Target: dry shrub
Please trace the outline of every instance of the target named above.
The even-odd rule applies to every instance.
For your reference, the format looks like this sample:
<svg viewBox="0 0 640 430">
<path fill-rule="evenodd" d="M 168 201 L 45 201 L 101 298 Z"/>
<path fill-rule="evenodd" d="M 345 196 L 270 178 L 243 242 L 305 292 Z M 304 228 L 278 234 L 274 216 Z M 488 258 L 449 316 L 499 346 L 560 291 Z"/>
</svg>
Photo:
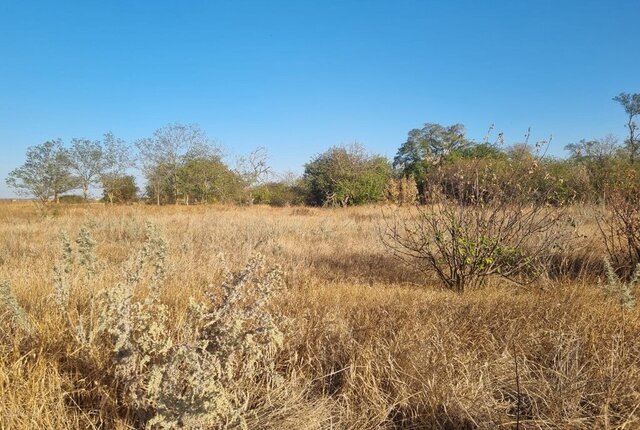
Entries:
<svg viewBox="0 0 640 430">
<path fill-rule="evenodd" d="M 640 189 L 636 186 L 629 185 L 621 189 L 617 189 L 612 192 L 607 201 L 607 206 L 611 209 L 597 217 L 598 225 L 602 238 L 606 248 L 609 260 L 619 274 L 626 278 L 630 277 L 635 267 L 640 261 Z M 631 177 L 629 181 L 635 181 Z"/>
<path fill-rule="evenodd" d="M 436 204 L 423 207 L 416 207 L 408 217 L 395 215 L 382 229 L 382 241 L 395 255 L 427 272 L 434 272 L 446 288 L 460 292 L 483 285 L 489 277 L 498 276 L 520 284 L 531 282 L 544 272 L 553 253 L 559 249 L 561 234 L 560 225 L 563 212 L 547 208 L 543 205 L 494 202 L 487 204 L 463 205 L 443 198 Z"/>
<path fill-rule="evenodd" d="M 318 210 L 307 207 L 296 207 L 291 210 L 291 215 L 294 216 L 313 216 L 317 215 Z"/>
<path fill-rule="evenodd" d="M 93 241 L 86 228 L 81 228 L 74 249 L 66 235 L 62 234 L 62 256 L 54 271 L 54 300 L 62 317 L 56 336 L 74 350 L 72 356 L 58 357 L 65 362 L 61 370 L 70 378 L 78 378 L 66 399 L 91 416 L 105 400 L 95 387 L 108 391 L 112 411 L 138 427 L 157 428 L 216 428 L 232 426 L 246 427 L 248 420 L 255 422 L 261 412 L 259 403 L 272 408 L 270 401 L 255 393 L 284 390 L 285 381 L 276 368 L 274 361 L 285 336 L 278 327 L 278 320 L 267 308 L 272 296 L 283 287 L 281 270 L 264 271 L 264 257 L 254 257 L 240 273 L 226 275 L 226 280 L 220 288 L 208 287 L 205 301 L 190 300 L 178 337 L 172 336 L 170 326 L 170 309 L 160 300 L 167 275 L 165 264 L 167 244 L 155 227 L 148 225 L 144 246 L 126 262 L 122 278 L 116 285 L 91 294 L 86 303 L 73 303 L 71 299 L 78 275 L 86 285 L 98 275 Z M 24 344 L 36 342 L 41 334 L 31 330 L 27 317 L 5 281 L 0 290 L 1 296 L 17 327 L 29 333 Z M 281 411 L 277 411 L 281 420 L 296 419 Z M 36 359 L 47 360 L 47 351 L 40 350 Z"/>
</svg>

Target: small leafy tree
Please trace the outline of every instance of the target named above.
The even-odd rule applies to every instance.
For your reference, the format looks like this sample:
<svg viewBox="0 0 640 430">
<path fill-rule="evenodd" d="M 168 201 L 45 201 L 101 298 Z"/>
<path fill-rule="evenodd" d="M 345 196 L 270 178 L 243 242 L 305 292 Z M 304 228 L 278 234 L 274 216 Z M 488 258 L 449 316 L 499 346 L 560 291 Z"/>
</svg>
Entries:
<svg viewBox="0 0 640 430">
<path fill-rule="evenodd" d="M 112 204 L 115 203 L 123 203 L 132 202 L 137 199 L 137 194 L 139 190 L 137 186 L 133 175 L 125 175 L 121 176 L 111 176 L 107 179 L 103 178 L 103 200 Z"/>
<path fill-rule="evenodd" d="M 465 132 L 463 124 L 455 124 L 448 126 L 444 126 L 434 123 L 426 123 L 422 128 L 409 131 L 406 142 L 401 145 L 393 161 L 393 167 L 399 171 L 401 175 L 414 178 L 423 197 L 427 187 L 427 175 L 433 167 L 441 164 L 452 153 L 461 151 L 469 145 L 469 141 L 465 137 Z"/>
<path fill-rule="evenodd" d="M 106 166 L 106 159 L 101 141 L 94 141 L 87 139 L 74 138 L 71 142 L 71 146 L 69 152 L 69 162 L 70 170 L 77 179 L 78 183 L 82 190 L 84 201 L 88 199 L 89 188 L 97 183 Z"/>
<path fill-rule="evenodd" d="M 36 198 L 40 203 L 45 203 L 52 199 L 58 202 L 60 195 L 76 187 L 77 183 L 70 171 L 70 160 L 68 151 L 64 148 L 60 140 L 53 140 L 28 148 L 25 164 L 9 173 L 6 182 L 9 186 L 15 189 L 18 194 Z"/>
<path fill-rule="evenodd" d="M 350 146 L 333 147 L 324 153 L 317 156 L 310 162 L 306 164 L 303 180 L 306 184 L 308 192 L 307 202 L 313 205 L 326 206 L 344 206 L 384 201 L 386 184 L 391 176 L 391 168 L 388 161 L 384 157 L 368 154 L 361 145 L 355 144 Z"/>
<path fill-rule="evenodd" d="M 183 193 L 185 203 L 189 204 L 190 200 L 201 203 L 208 202 L 222 202 L 232 200 L 236 200 L 242 192 L 243 184 L 241 179 L 224 164 L 218 155 L 212 154 L 207 156 L 199 156 L 191 158 L 187 158 L 179 167 L 177 176 L 180 188 Z"/>
<path fill-rule="evenodd" d="M 244 185 L 247 198 L 249 204 L 253 204 L 254 201 L 253 188 L 264 183 L 271 173 L 271 169 L 268 163 L 268 154 L 265 148 L 259 147 L 246 156 L 239 157 L 236 163 L 237 164 L 235 173 L 242 179 Z"/>
<path fill-rule="evenodd" d="M 632 94 L 623 92 L 612 99 L 617 102 L 623 107 L 628 118 L 627 126 L 629 134 L 625 143 L 629 154 L 630 163 L 634 163 L 637 159 L 640 148 L 640 141 L 636 135 L 636 132 L 638 127 L 634 120 L 636 116 L 640 115 L 640 94 L 636 93 Z"/>
<path fill-rule="evenodd" d="M 211 142 L 201 128 L 194 124 L 185 125 L 176 123 L 170 124 L 155 131 L 151 137 L 138 140 L 136 143 L 143 166 L 143 171 L 147 179 L 150 196 L 155 199 L 158 206 L 162 201 L 178 203 L 178 198 L 184 194 L 178 177 L 180 167 L 185 158 L 194 158 L 198 156 L 210 154 L 214 149 Z"/>
<path fill-rule="evenodd" d="M 612 185 L 612 181 L 617 162 L 616 157 L 620 149 L 616 138 L 612 134 L 600 139 L 584 140 L 570 144 L 564 147 L 570 154 L 569 161 L 584 167 L 588 176 L 590 191 L 599 196 L 602 201 L 606 200 L 608 190 Z"/>
<path fill-rule="evenodd" d="M 127 170 L 134 165 L 129 148 L 122 139 L 116 138 L 110 131 L 104 135 L 102 143 L 103 153 L 103 159 L 102 170 L 100 173 L 100 180 L 103 190 L 104 197 L 112 203 L 116 200 L 123 201 L 127 201 L 130 199 L 135 199 L 138 189 L 135 183 L 135 178 L 127 174 Z"/>
</svg>

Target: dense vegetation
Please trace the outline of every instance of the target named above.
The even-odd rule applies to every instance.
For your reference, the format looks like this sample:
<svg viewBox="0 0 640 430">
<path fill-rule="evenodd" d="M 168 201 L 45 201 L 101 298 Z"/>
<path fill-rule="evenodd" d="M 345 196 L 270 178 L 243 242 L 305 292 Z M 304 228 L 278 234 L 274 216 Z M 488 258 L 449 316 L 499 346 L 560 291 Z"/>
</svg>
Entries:
<svg viewBox="0 0 640 430">
<path fill-rule="evenodd" d="M 434 189 L 457 199 L 461 182 L 469 184 L 487 172 L 491 172 L 494 183 L 504 187 L 519 184 L 512 192 L 519 194 L 528 189 L 531 199 L 543 196 L 552 204 L 580 203 L 604 203 L 612 192 L 621 186 L 637 188 L 639 180 L 637 126 L 634 119 L 640 114 L 640 94 L 623 93 L 613 99 L 623 107 L 627 117 L 628 136 L 621 143 L 611 135 L 567 144 L 568 158 L 555 158 L 546 155 L 549 141 L 505 143 L 500 133 L 492 140 L 489 133 L 483 142 L 472 141 L 466 136 L 463 124 L 446 126 L 430 123 L 409 132 L 407 139 L 399 148 L 392 162 L 382 156 L 369 153 L 359 144 L 333 147 L 313 157 L 304 167 L 304 174 L 298 178 L 278 178 L 268 166 L 268 155 L 262 147 L 237 160 L 233 167 L 226 164 L 221 152 L 197 125 L 170 124 L 155 131 L 151 137 L 140 139 L 129 145 L 108 132 L 102 140 L 72 139 L 68 148 L 58 139 L 29 148 L 25 164 L 10 173 L 7 183 L 22 194 L 44 202 L 55 200 L 74 190 L 80 190 L 85 201 L 92 187 L 101 187 L 105 201 L 126 202 L 141 198 L 154 204 L 227 202 L 290 205 L 305 203 L 318 206 L 345 206 L 388 201 L 400 204 L 412 203 L 413 199 L 427 204 Z M 132 171 L 135 167 L 139 169 L 147 182 L 140 195 Z"/>
</svg>

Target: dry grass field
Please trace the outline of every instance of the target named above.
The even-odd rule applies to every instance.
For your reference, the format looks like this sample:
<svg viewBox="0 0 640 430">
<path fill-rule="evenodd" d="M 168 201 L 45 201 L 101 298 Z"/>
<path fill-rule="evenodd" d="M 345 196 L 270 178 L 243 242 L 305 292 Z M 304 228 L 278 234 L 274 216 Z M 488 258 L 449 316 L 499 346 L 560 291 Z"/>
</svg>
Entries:
<svg viewBox="0 0 640 430">
<path fill-rule="evenodd" d="M 524 287 L 493 279 L 485 287 L 459 294 L 441 289 L 438 280 L 398 261 L 381 243 L 378 229 L 387 208 L 373 207 L 338 209 L 199 206 L 145 206 L 63 205 L 42 217 L 27 203 L 0 203 L 0 280 L 3 286 L 0 313 L 0 429 L 250 428 L 255 429 L 495 429 L 499 428 L 640 429 L 640 310 L 623 308 L 596 288 L 604 254 L 589 208 L 571 208 L 578 229 L 557 260 L 554 273 Z M 144 246 L 148 222 L 166 242 L 147 240 L 150 266 L 136 273 L 134 258 Z M 82 241 L 75 241 L 84 226 L 95 242 L 95 261 L 83 261 Z M 73 260 L 65 263 L 60 234 L 64 230 L 74 251 Z M 67 307 L 59 305 L 60 290 L 68 291 Z M 207 333 L 218 343 L 202 346 Z M 265 261 L 251 259 L 259 253 Z"/>
</svg>

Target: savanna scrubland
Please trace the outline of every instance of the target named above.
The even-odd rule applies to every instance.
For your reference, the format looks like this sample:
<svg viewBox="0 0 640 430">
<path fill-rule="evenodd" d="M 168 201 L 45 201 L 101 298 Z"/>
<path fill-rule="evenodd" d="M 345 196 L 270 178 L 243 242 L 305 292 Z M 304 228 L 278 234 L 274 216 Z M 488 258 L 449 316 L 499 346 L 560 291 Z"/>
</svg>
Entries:
<svg viewBox="0 0 640 430">
<path fill-rule="evenodd" d="M 640 314 L 636 302 L 640 260 L 640 149 L 634 118 L 640 114 L 640 94 L 621 94 L 613 99 L 626 109 L 629 135 L 622 145 L 612 136 L 567 144 L 568 158 L 548 157 L 549 139 L 529 145 L 529 131 L 523 142 L 506 145 L 502 134 L 478 142 L 467 139 L 463 125 L 427 124 L 410 132 L 393 160 L 367 152 L 362 145 L 335 146 L 310 159 L 301 177 L 286 175 L 274 180 L 265 148 L 259 148 L 231 167 L 198 125 L 169 124 L 131 146 L 108 132 L 102 140 L 53 140 L 28 148 L 25 163 L 8 174 L 7 185 L 32 200 L 0 203 L 0 427 L 10 429 L 174 429 L 449 429 L 640 428 Z M 88 200 L 94 188 L 102 188 L 102 203 Z M 137 188 L 134 167 L 145 177 L 145 190 Z"/>
<path fill-rule="evenodd" d="M 523 283 L 507 279 L 497 272 L 461 293 L 446 287 L 433 270 L 423 271 L 420 260 L 398 259 L 383 238 L 395 219 L 416 219 L 409 207 L 379 206 L 331 208 L 206 205 L 190 206 L 60 204 L 43 216 L 28 202 L 0 203 L 0 275 L 3 306 L 0 315 L 0 427 L 10 429 L 59 428 L 264 428 L 283 429 L 576 428 L 631 429 L 640 426 L 640 311 L 632 305 L 631 289 L 611 272 L 608 280 L 603 260 L 609 254 L 596 216 L 610 211 L 599 204 L 544 207 L 557 215 L 561 245 L 546 249 L 545 270 Z M 480 242 L 459 249 L 480 250 Z M 525 240 L 535 244 L 537 232 Z"/>
</svg>

